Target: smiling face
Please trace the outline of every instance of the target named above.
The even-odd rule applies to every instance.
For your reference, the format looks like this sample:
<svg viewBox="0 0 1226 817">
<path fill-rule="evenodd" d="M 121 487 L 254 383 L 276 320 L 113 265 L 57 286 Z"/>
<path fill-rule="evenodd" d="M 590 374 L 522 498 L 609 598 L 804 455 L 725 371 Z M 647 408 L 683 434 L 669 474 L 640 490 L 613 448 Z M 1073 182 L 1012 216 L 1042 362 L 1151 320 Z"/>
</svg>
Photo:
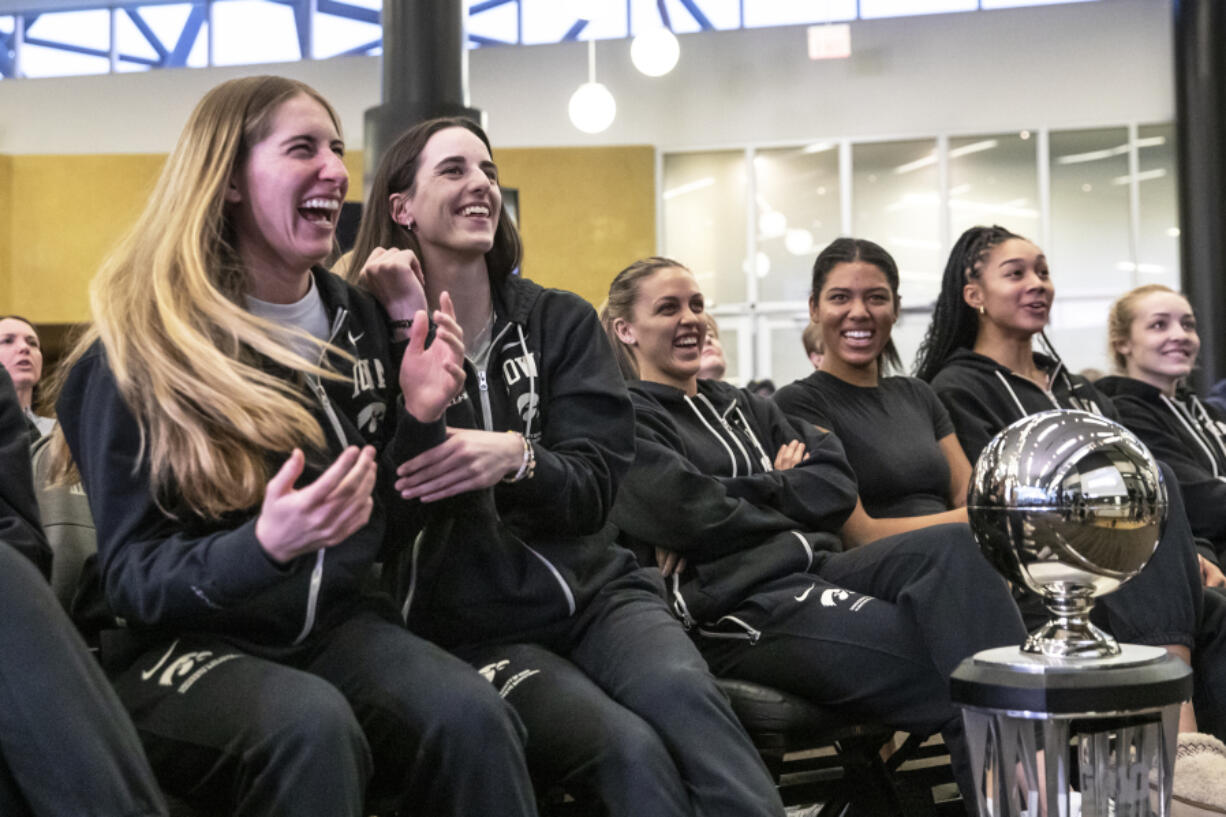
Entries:
<svg viewBox="0 0 1226 817">
<path fill-rule="evenodd" d="M 251 147 L 241 168 L 234 174 L 227 195 L 239 253 L 250 275 L 301 275 L 328 256 L 332 248 L 335 229 L 348 186 L 348 175 L 342 160 L 344 147 L 335 124 L 324 106 L 307 94 L 299 94 L 282 103 L 272 115 L 267 135 Z"/>
<path fill-rule="evenodd" d="M 1046 259 L 1038 247 L 1025 239 L 1011 238 L 993 247 L 982 265 L 978 276 L 965 285 L 963 295 L 965 302 L 980 313 L 980 326 L 989 323 L 1004 334 L 1029 337 L 1041 331 L 1048 322 L 1054 294 Z"/>
<path fill-rule="evenodd" d="M 813 322 L 820 327 L 824 353 L 820 367 L 837 375 L 843 370 L 850 369 L 876 371 L 879 358 L 890 340 L 891 329 L 898 316 L 898 305 L 885 272 L 875 265 L 862 261 L 840 262 L 827 273 L 822 289 L 810 301 L 810 315 Z"/>
<path fill-rule="evenodd" d="M 23 394 L 31 390 L 41 380 L 43 357 L 38 337 L 32 326 L 19 318 L 6 318 L 0 321 L 0 364 L 7 370 L 19 392 Z"/>
<path fill-rule="evenodd" d="M 702 362 L 702 351 L 706 331 L 703 296 L 692 273 L 679 267 L 668 267 L 650 274 L 639 281 L 631 319 L 616 319 L 614 328 L 619 340 L 629 348 L 638 366 L 641 379 L 670 385 L 692 394 Z"/>
<path fill-rule="evenodd" d="M 1150 384 L 1168 393 L 1173 393 L 1176 384 L 1191 372 L 1200 348 L 1200 341 L 1196 328 L 1196 320 L 1189 302 L 1182 296 L 1173 292 L 1152 292 L 1136 301 L 1127 339 L 1116 343 L 1116 351 L 1124 357 L 1127 375 Z"/>
<path fill-rule="evenodd" d="M 489 151 L 477 135 L 463 127 L 451 127 L 437 132 L 430 137 L 421 153 L 417 173 L 411 190 L 391 194 L 392 219 L 415 232 L 424 254 L 446 253 L 465 258 L 483 255 L 492 248 L 501 210 L 501 193 L 498 183 L 498 173 Z"/>
</svg>

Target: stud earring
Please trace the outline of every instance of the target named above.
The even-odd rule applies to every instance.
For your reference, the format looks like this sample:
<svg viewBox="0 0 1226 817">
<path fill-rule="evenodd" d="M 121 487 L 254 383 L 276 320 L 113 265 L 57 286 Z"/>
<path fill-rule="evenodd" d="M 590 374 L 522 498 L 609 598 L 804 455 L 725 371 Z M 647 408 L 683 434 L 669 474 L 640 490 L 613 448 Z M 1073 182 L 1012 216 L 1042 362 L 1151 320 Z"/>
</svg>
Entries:
<svg viewBox="0 0 1226 817">
<path fill-rule="evenodd" d="M 405 225 L 407 230 L 411 232 L 415 232 L 416 224 L 414 220 L 410 219 Z"/>
</svg>

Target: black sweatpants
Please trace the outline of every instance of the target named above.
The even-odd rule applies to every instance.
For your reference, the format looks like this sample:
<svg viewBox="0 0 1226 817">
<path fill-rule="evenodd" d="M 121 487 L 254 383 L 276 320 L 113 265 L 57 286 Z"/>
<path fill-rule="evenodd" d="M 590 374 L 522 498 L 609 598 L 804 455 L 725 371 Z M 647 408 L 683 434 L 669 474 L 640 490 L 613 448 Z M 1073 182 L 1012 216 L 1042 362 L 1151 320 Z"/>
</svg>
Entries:
<svg viewBox="0 0 1226 817">
<path fill-rule="evenodd" d="M 700 648 L 716 674 L 774 686 L 822 705 L 921 735 L 941 731 L 951 754 L 953 770 L 971 814 L 974 810 L 973 784 L 960 714 L 950 700 L 949 675 L 963 659 L 985 648 L 1021 644 L 1027 633 L 1004 580 L 981 555 L 966 525 L 943 525 L 889 537 L 843 553 L 821 554 L 812 572 L 785 577 L 764 585 L 720 623 L 719 634 L 699 635 Z"/>
<path fill-rule="evenodd" d="M 611 817 L 749 817 L 784 814 L 777 789 L 694 644 L 665 605 L 657 569 L 644 567 L 604 586 L 594 600 L 573 620 L 529 643 L 460 647 L 456 651 L 480 669 L 518 713 L 528 730 L 528 763 L 541 784 L 561 783 L 572 795 L 597 797 Z"/>
<path fill-rule="evenodd" d="M 149 651 L 112 680 L 129 711 L 164 789 L 172 794 L 226 808 L 233 816 L 358 817 L 403 803 L 408 813 L 425 817 L 535 814 L 535 805 L 523 755 L 521 731 L 511 711 L 484 680 L 466 664 L 373 612 L 361 611 L 276 662 L 237 650 L 216 636 L 185 636 Z"/>
<path fill-rule="evenodd" d="M 26 557 L 0 541 L 0 759 L 0 813 L 7 817 L 96 815 L 100 817 L 135 817 L 166 814 L 166 808 L 133 727 L 95 659 L 91 656 L 44 579 Z"/>
</svg>

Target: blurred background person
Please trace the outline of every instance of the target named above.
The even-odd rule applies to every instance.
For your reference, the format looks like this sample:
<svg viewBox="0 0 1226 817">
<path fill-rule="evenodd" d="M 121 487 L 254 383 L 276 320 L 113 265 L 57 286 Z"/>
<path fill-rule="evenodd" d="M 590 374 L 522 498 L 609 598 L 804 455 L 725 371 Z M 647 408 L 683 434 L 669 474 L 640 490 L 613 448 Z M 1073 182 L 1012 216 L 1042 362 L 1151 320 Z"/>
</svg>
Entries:
<svg viewBox="0 0 1226 817">
<path fill-rule="evenodd" d="M 55 423 L 54 419 L 35 414 L 33 408 L 36 388 L 42 376 L 43 358 L 39 337 L 32 324 L 24 318 L 16 315 L 0 317 L 0 363 L 9 373 L 17 392 L 18 402 L 25 416 L 33 441 L 50 432 Z"/>
</svg>

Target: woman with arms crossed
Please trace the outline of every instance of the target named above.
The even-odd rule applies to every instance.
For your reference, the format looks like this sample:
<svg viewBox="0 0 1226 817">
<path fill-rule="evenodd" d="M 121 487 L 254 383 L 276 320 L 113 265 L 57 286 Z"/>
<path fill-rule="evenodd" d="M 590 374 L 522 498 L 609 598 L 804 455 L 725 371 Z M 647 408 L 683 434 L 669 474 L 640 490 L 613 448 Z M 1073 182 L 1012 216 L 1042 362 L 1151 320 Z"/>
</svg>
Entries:
<svg viewBox="0 0 1226 817">
<path fill-rule="evenodd" d="M 520 258 L 520 239 L 502 207 L 498 173 L 485 132 L 469 119 L 438 119 L 416 125 L 387 149 L 374 180 L 349 269 L 387 303 L 403 292 L 423 308 L 441 305 L 450 291 L 465 338 L 467 388 L 446 411 L 446 439 L 400 466 L 396 488 L 419 512 L 422 529 L 387 569 L 409 628 L 467 659 L 498 687 L 528 728 L 528 762 L 538 780 L 597 798 L 611 815 L 780 815 L 783 809 L 774 785 L 701 658 L 662 602 L 657 571 L 637 567 L 632 554 L 615 545 L 606 519 L 619 483 L 634 455 L 631 406 L 593 309 L 575 294 L 544 288 L 515 274 Z"/>
<path fill-rule="evenodd" d="M 845 544 L 854 546 L 892 534 L 943 523 L 966 521 L 965 503 L 971 469 L 954 433 L 947 413 L 926 383 L 913 378 L 884 375 L 884 370 L 900 364 L 890 334 L 899 312 L 899 273 L 893 258 L 879 245 L 863 239 L 839 238 L 823 250 L 814 262 L 810 306 L 811 323 L 820 329 L 824 351 L 818 371 L 779 390 L 772 398 L 787 415 L 835 432 L 860 485 L 858 506 L 841 529 Z"/>
<path fill-rule="evenodd" d="M 834 435 L 789 421 L 771 401 L 724 383 L 697 379 L 704 330 L 703 297 L 692 274 L 672 260 L 649 257 L 621 271 L 612 284 L 602 320 L 618 351 L 636 409 L 637 457 L 614 507 L 613 520 L 642 559 L 654 554 L 672 588 L 673 604 L 716 674 L 770 685 L 861 717 L 920 734 L 942 731 L 950 748 L 955 774 L 972 814 L 975 810 L 969 762 L 959 715 L 949 699 L 948 676 L 960 661 L 980 649 L 1022 642 L 1025 632 L 1004 582 L 981 557 L 965 526 L 945 525 L 895 536 L 840 554 L 835 534 L 856 505 L 855 480 Z M 976 588 L 975 594 L 950 592 L 949 588 Z"/>
<path fill-rule="evenodd" d="M 199 102 L 134 228 L 105 263 L 91 287 L 94 326 L 71 355 L 57 410 L 96 521 L 101 579 L 110 607 L 129 627 L 102 640 L 102 656 L 165 790 L 235 815 L 360 816 L 405 805 L 430 815 L 535 814 L 518 732 L 505 706 L 471 668 L 401 628 L 389 598 L 363 589 L 383 545 L 391 462 L 411 456 L 442 434 L 441 413 L 462 383 L 459 330 L 445 298 L 436 313 L 437 335 L 427 350 L 424 314 L 398 360 L 388 339 L 387 316 L 373 300 L 316 265 L 328 255 L 348 182 L 337 115 L 320 95 L 301 83 L 276 77 L 247 77 L 218 85 Z M 60 450 L 61 475 L 72 465 Z"/>
</svg>

